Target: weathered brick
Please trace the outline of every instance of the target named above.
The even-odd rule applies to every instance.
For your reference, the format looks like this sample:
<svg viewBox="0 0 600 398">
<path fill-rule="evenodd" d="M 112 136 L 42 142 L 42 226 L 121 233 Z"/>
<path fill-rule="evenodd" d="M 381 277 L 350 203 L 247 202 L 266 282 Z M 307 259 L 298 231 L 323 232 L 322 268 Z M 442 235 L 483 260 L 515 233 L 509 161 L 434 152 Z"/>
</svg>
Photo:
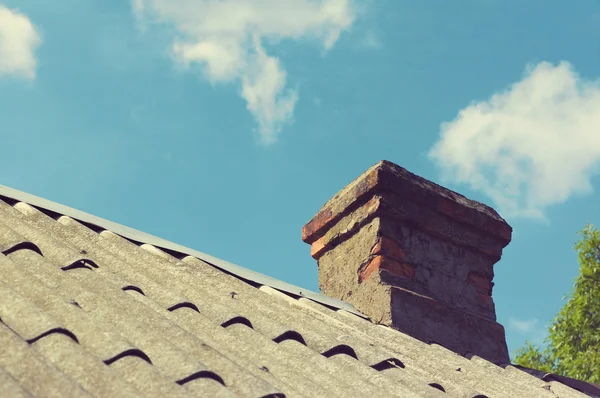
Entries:
<svg viewBox="0 0 600 398">
<path fill-rule="evenodd" d="M 318 260 L 325 252 L 338 243 L 354 233 L 363 225 L 371 220 L 381 208 L 381 197 L 375 196 L 340 219 L 338 219 L 336 223 L 331 225 L 326 231 L 322 231 L 321 237 L 315 240 L 311 246 L 311 255 Z"/>
<path fill-rule="evenodd" d="M 374 271 L 381 270 L 385 270 L 396 276 L 407 278 L 413 278 L 415 274 L 415 268 L 414 266 L 384 255 L 376 255 L 370 259 L 364 268 L 359 270 L 359 283 L 360 283 L 369 278 Z"/>
<path fill-rule="evenodd" d="M 371 250 L 371 255 L 378 255 L 380 254 L 385 255 L 397 260 L 403 260 L 407 257 L 405 251 L 401 248 L 399 243 L 395 240 L 389 237 L 381 236 L 378 240 L 376 244 Z"/>
<path fill-rule="evenodd" d="M 369 170 L 349 184 L 344 191 L 336 195 L 325 204 L 316 216 L 303 227 L 302 236 L 302 240 L 307 243 L 311 243 L 323 235 L 323 230 L 329 227 L 331 223 L 338 220 L 341 216 L 355 205 L 360 202 L 362 197 L 374 191 L 378 183 L 378 168 L 374 167 Z"/>
<path fill-rule="evenodd" d="M 390 192 L 400 195 L 407 201 L 418 203 L 447 215 L 482 232 L 496 237 L 506 245 L 510 242 L 512 229 L 493 209 L 481 203 L 470 200 L 457 193 L 409 172 L 405 169 L 388 161 L 381 161 L 372 167 L 352 182 L 327 202 L 313 219 L 303 227 L 302 239 L 309 244 L 320 237 L 326 229 L 363 200 L 365 196 L 370 196 L 385 192 Z M 440 205 L 440 200 L 445 203 Z"/>
<path fill-rule="evenodd" d="M 319 257 L 324 253 L 326 240 L 325 237 L 321 237 L 312 243 L 311 248 L 311 255 L 314 259 L 318 260 Z"/>
<path fill-rule="evenodd" d="M 491 278 L 474 272 L 470 272 L 467 279 L 469 283 L 476 287 L 477 291 L 481 293 L 486 295 L 491 296 L 492 292 L 492 283 Z"/>
<path fill-rule="evenodd" d="M 333 220 L 333 215 L 331 209 L 325 208 L 320 211 L 311 221 L 303 227 L 302 232 L 302 240 L 306 242 L 310 243 L 309 240 L 314 236 L 326 225 Z"/>
</svg>

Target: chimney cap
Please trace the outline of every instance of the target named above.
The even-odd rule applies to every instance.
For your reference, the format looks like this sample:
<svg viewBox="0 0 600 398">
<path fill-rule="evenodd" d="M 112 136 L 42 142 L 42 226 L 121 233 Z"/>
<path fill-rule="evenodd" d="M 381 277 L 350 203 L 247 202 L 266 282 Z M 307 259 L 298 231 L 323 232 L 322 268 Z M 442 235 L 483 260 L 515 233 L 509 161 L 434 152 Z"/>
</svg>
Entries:
<svg viewBox="0 0 600 398">
<path fill-rule="evenodd" d="M 512 228 L 494 209 L 482 203 L 469 199 L 458 193 L 427 180 L 410 172 L 404 168 L 386 160 L 381 160 L 366 171 L 326 202 L 319 211 L 302 229 L 302 240 L 310 244 L 322 236 L 328 229 L 332 225 L 347 214 L 364 203 L 374 195 L 385 191 L 392 192 L 409 201 L 431 208 L 459 222 L 467 224 L 483 233 L 492 235 L 507 245 L 511 241 Z"/>
</svg>

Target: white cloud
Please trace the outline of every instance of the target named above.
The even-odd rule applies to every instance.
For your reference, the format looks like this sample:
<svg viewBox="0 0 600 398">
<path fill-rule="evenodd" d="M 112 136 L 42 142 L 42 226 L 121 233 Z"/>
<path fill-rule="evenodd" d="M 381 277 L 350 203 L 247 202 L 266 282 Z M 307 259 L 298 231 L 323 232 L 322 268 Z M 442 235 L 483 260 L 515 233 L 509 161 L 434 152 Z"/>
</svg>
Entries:
<svg viewBox="0 0 600 398">
<path fill-rule="evenodd" d="M 137 26 L 139 30 L 143 33 L 146 29 L 146 25 L 144 15 L 145 13 L 144 0 L 131 0 L 131 4 L 132 10 L 137 20 Z"/>
<path fill-rule="evenodd" d="M 380 49 L 383 47 L 383 43 L 381 41 L 379 37 L 374 31 L 370 30 L 368 30 L 365 34 L 360 44 L 365 48 L 368 49 Z"/>
<path fill-rule="evenodd" d="M 539 320 L 537 319 L 521 320 L 510 316 L 508 324 L 509 328 L 517 332 L 522 333 L 529 333 L 535 331 L 539 326 Z"/>
<path fill-rule="evenodd" d="M 513 331 L 522 335 L 526 335 L 528 340 L 535 344 L 542 344 L 548 335 L 548 325 L 541 324 L 539 320 L 535 318 L 525 320 L 512 317 L 509 317 L 508 322 L 508 328 Z"/>
<path fill-rule="evenodd" d="M 459 183 L 465 183 L 489 196 L 503 216 L 545 219 L 544 210 L 551 205 L 563 203 L 574 194 L 584 194 L 592 192 L 590 178 L 600 170 L 600 80 L 593 81 L 580 78 L 567 61 L 556 65 L 543 62 L 535 66 L 528 67 L 522 80 L 508 87 L 504 92 L 496 94 L 486 101 L 475 102 L 460 111 L 454 121 L 441 124 L 441 138 L 429 151 L 429 157 L 443 169 L 444 179 Z"/>
<path fill-rule="evenodd" d="M 34 52 L 41 42 L 40 35 L 28 17 L 16 10 L 11 10 L 0 3 L 0 76 L 5 75 L 18 75 L 31 80 L 35 78 L 37 62 Z"/>
<path fill-rule="evenodd" d="M 263 44 L 267 42 L 273 44 L 284 39 L 308 39 L 320 44 L 325 51 L 329 50 L 337 41 L 341 33 L 353 23 L 355 14 L 351 0 L 190 0 L 132 0 L 132 8 L 138 19 L 145 23 L 164 23 L 175 27 L 178 35 L 173 41 L 172 48 L 175 58 L 183 65 L 200 64 L 206 77 L 213 83 L 237 81 L 241 86 L 240 95 L 247 101 L 247 107 L 257 121 L 261 140 L 266 144 L 274 142 L 284 125 L 291 122 L 298 97 L 297 89 L 286 88 L 287 76 L 279 59 L 267 53 Z"/>
<path fill-rule="evenodd" d="M 132 9 L 135 15 L 138 16 L 138 17 L 143 15 L 145 10 L 144 9 L 144 0 L 131 0 L 131 3 Z"/>
</svg>

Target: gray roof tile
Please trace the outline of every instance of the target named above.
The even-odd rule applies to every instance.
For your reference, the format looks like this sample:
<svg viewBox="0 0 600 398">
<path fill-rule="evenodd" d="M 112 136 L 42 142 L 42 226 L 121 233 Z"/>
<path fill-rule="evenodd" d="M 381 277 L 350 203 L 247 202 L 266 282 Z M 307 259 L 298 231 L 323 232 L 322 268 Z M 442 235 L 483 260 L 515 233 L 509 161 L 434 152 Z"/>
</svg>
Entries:
<svg viewBox="0 0 600 398">
<path fill-rule="evenodd" d="M 37 397 L 50 397 L 54 398 L 71 397 L 91 397 L 79 384 L 50 364 L 32 347 L 4 324 L 0 324 L 0 346 L 2 346 L 2 350 L 0 350 L 0 367 L 18 381 L 22 387 Z"/>
<path fill-rule="evenodd" d="M 0 368 L 0 396 L 6 397 L 21 398 L 32 397 L 32 395 L 21 386 L 17 380 L 12 377 L 9 373 Z"/>
<path fill-rule="evenodd" d="M 578 397 L 585 396 L 555 379 L 547 382 L 511 366 L 499 367 L 477 357 L 465 358 L 434 344 L 427 344 L 389 328 L 376 325 L 350 307 L 306 291 L 247 272 L 236 273 L 241 267 L 215 266 L 216 259 L 147 235 L 10 189 L 0 193 L 15 200 L 0 201 L 0 345 L 0 396 L 109 396 L 311 397 L 330 396 L 415 397 Z"/>
<path fill-rule="evenodd" d="M 154 366 L 138 356 L 130 355 L 115 361 L 109 365 L 116 372 L 126 381 L 134 386 L 140 392 L 142 396 L 150 398 L 156 397 L 157 398 L 167 397 L 182 398 L 189 396 L 184 387 L 174 382 L 163 374 Z"/>
</svg>

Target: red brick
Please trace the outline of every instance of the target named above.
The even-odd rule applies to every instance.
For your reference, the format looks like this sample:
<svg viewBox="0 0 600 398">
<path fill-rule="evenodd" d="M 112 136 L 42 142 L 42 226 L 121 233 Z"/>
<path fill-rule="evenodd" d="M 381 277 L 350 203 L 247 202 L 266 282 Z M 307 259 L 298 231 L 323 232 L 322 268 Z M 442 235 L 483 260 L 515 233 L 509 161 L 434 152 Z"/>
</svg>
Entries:
<svg viewBox="0 0 600 398">
<path fill-rule="evenodd" d="M 355 210 L 358 214 L 355 218 L 356 225 L 365 220 L 371 217 L 380 209 L 382 204 L 380 196 L 375 196 L 365 203 L 362 206 Z M 339 235 L 332 234 L 326 235 L 328 233 L 313 241 L 311 247 L 311 256 L 318 260 L 331 245 L 331 240 L 335 238 L 340 239 Z M 350 232 L 352 235 L 354 232 Z"/>
<path fill-rule="evenodd" d="M 483 224 L 483 228 L 487 231 L 491 232 L 492 234 L 501 238 L 507 243 L 511 242 L 512 234 L 512 227 L 506 223 L 498 221 L 499 220 L 490 219 Z"/>
<path fill-rule="evenodd" d="M 313 258 L 318 260 L 319 257 L 324 253 L 326 245 L 326 238 L 327 237 L 323 236 L 312 243 L 311 248 L 311 255 Z"/>
<path fill-rule="evenodd" d="M 469 273 L 469 274 L 467 279 L 469 283 L 476 287 L 476 288 L 479 293 L 491 296 L 491 279 L 493 278 L 487 277 L 473 272 Z"/>
<path fill-rule="evenodd" d="M 368 265 L 359 272 L 359 281 L 361 282 L 369 278 L 373 272 L 379 269 L 385 270 L 397 276 L 408 278 L 413 278 L 415 274 L 415 269 L 412 265 L 398 261 L 386 256 L 378 255 L 371 259 Z"/>
<path fill-rule="evenodd" d="M 365 175 L 363 175 L 354 188 L 340 200 L 346 202 L 343 206 L 330 205 L 321 209 L 318 214 L 309 221 L 302 229 L 302 240 L 307 243 L 312 243 L 318 235 L 322 235 L 321 231 L 333 221 L 341 217 L 351 204 L 359 200 L 364 196 L 375 190 L 380 181 L 378 168 Z"/>
<path fill-rule="evenodd" d="M 399 244 L 395 239 L 383 236 L 379 238 L 376 244 L 372 249 L 370 255 L 377 255 L 384 254 L 388 256 L 397 260 L 405 260 L 406 254 Z"/>
<path fill-rule="evenodd" d="M 310 243 L 310 239 L 320 230 L 328 223 L 334 218 L 334 217 L 330 208 L 321 210 L 308 224 L 306 224 L 302 229 L 302 240 L 305 242 Z"/>
<path fill-rule="evenodd" d="M 502 254 L 502 250 L 497 248 L 485 246 L 478 246 L 478 250 L 493 257 L 500 258 Z"/>
<path fill-rule="evenodd" d="M 455 213 L 455 209 L 454 207 L 456 203 L 444 197 L 439 197 L 437 204 L 437 209 L 442 213 L 450 217 L 454 218 Z"/>
<path fill-rule="evenodd" d="M 493 300 L 491 296 L 481 292 L 478 292 L 479 299 L 484 303 L 487 305 L 491 305 L 493 304 Z"/>
</svg>

